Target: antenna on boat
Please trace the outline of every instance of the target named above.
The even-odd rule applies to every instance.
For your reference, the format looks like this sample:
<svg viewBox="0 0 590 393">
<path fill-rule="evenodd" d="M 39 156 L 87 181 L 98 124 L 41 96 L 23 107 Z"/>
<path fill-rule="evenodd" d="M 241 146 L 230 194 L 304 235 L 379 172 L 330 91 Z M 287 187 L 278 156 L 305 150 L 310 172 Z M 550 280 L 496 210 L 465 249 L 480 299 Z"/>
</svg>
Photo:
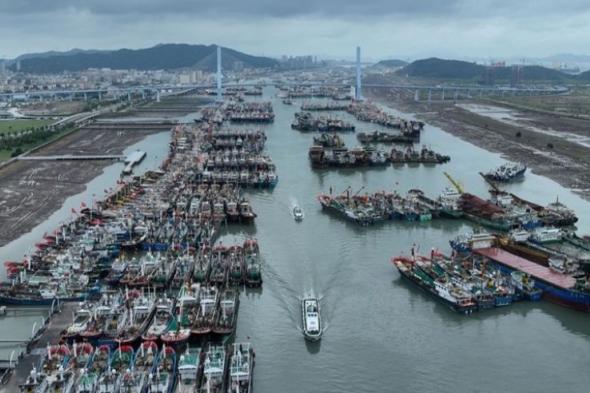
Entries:
<svg viewBox="0 0 590 393">
<path fill-rule="evenodd" d="M 362 186 L 354 195 L 355 196 L 357 196 L 365 187 L 366 186 Z"/>
</svg>

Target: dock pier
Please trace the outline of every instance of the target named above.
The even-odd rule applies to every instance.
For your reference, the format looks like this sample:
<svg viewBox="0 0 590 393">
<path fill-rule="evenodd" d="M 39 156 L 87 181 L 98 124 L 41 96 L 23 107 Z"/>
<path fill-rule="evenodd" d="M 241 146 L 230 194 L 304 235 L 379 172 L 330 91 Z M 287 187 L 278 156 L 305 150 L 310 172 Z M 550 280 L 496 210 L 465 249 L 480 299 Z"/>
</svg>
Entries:
<svg viewBox="0 0 590 393">
<path fill-rule="evenodd" d="M 76 305 L 75 301 L 70 303 L 54 303 L 51 308 L 47 309 L 49 315 L 43 319 L 43 323 L 38 325 L 34 324 L 32 328 L 32 337 L 27 340 L 0 340 L 0 343 L 24 344 L 25 350 L 17 354 L 15 349 L 12 353 L 10 359 L 0 359 L 0 393 L 20 393 L 19 385 L 25 381 L 33 366 L 37 364 L 46 351 L 47 345 L 59 342 L 62 331 L 71 323 L 72 313 Z M 27 308 L 23 307 L 17 310 L 23 311 Z M 40 308 L 34 308 L 36 311 Z"/>
</svg>

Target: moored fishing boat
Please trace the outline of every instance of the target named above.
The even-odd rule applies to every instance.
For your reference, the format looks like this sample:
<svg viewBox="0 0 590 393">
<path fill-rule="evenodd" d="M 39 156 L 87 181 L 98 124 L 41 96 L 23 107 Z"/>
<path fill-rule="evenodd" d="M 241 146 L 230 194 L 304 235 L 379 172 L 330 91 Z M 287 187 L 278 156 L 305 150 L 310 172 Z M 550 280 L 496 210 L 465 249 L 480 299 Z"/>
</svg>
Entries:
<svg viewBox="0 0 590 393">
<path fill-rule="evenodd" d="M 430 261 L 424 258 L 412 259 L 400 256 L 392 258 L 392 262 L 403 278 L 408 280 L 427 292 L 441 302 L 457 312 L 465 314 L 470 314 L 477 309 L 477 304 L 471 295 L 443 277 L 437 277 L 435 274 L 429 273 L 430 268 Z"/>
<path fill-rule="evenodd" d="M 208 350 L 206 351 L 203 363 L 204 363 L 203 376 L 201 384 L 198 391 L 200 393 L 220 393 L 225 392 L 227 354 L 225 348 L 222 346 L 210 346 Z"/>
<path fill-rule="evenodd" d="M 71 347 L 71 357 L 69 361 L 68 367 L 72 374 L 71 377 L 71 383 L 65 384 L 66 386 L 57 386 L 51 391 L 72 392 L 86 392 L 80 388 L 86 378 L 87 380 L 88 370 L 92 362 L 92 358 L 94 353 L 94 348 L 88 343 L 74 343 Z M 93 387 L 96 382 L 96 373 L 91 377 Z"/>
<path fill-rule="evenodd" d="M 117 259 L 111 266 L 110 270 L 108 274 L 105 279 L 105 280 L 108 285 L 114 286 L 118 285 L 120 281 L 126 273 L 128 266 L 128 262 L 123 259 Z"/>
<path fill-rule="evenodd" d="M 187 348 L 185 352 L 181 354 L 178 363 L 178 378 L 174 392 L 177 393 L 192 393 L 197 392 L 200 380 L 202 376 L 203 363 L 201 360 L 204 356 L 204 354 L 200 348 Z"/>
<path fill-rule="evenodd" d="M 195 320 L 199 305 L 198 299 L 200 290 L 199 284 L 196 284 L 191 287 L 187 284 L 180 290 L 176 306 L 176 316 L 170 322 L 165 331 L 160 337 L 161 340 L 164 344 L 178 348 L 187 342 L 191 334 L 191 328 Z"/>
<path fill-rule="evenodd" d="M 199 305 L 195 319 L 191 329 L 191 336 L 200 336 L 210 334 L 215 323 L 216 311 L 219 300 L 219 292 L 217 288 L 213 286 L 202 287 L 199 294 Z"/>
<path fill-rule="evenodd" d="M 233 333 L 236 326 L 239 303 L 239 294 L 234 288 L 226 288 L 221 294 L 215 322 L 212 328 L 212 333 L 223 335 L 228 335 Z"/>
<path fill-rule="evenodd" d="M 207 280 L 210 273 L 211 253 L 211 249 L 207 246 L 202 246 L 199 250 L 195 260 L 194 265 L 192 277 L 195 282 L 199 283 L 203 283 Z"/>
<path fill-rule="evenodd" d="M 177 366 L 176 361 L 176 351 L 171 347 L 164 345 L 159 353 L 156 365 L 151 377 L 152 377 L 148 384 L 147 390 L 151 393 L 172 393 L 176 379 Z"/>
<path fill-rule="evenodd" d="M 522 296 L 528 300 L 533 301 L 537 301 L 541 299 L 542 295 L 542 290 L 535 288 L 535 281 L 528 274 L 517 271 L 513 271 L 511 274 L 511 279 L 517 290 Z"/>
<path fill-rule="evenodd" d="M 255 363 L 255 355 L 249 343 L 234 343 L 230 360 L 229 379 L 229 393 L 248 393 L 252 392 L 253 371 Z"/>
<path fill-rule="evenodd" d="M 74 316 L 72 324 L 68 327 L 62 336 L 65 340 L 71 341 L 75 340 L 79 337 L 81 333 L 87 330 L 93 318 L 93 311 L 90 304 L 85 302 L 80 304 L 78 308 L 74 312 Z"/>
<path fill-rule="evenodd" d="M 168 327 L 175 317 L 174 314 L 175 298 L 166 297 L 157 299 L 155 307 L 155 314 L 150 324 L 147 329 L 142 335 L 142 340 L 147 341 L 155 341 L 159 339 L 161 335 L 165 333 Z"/>
<path fill-rule="evenodd" d="M 156 343 L 152 341 L 145 341 L 138 348 L 134 355 L 131 368 L 125 370 L 121 376 L 121 380 L 119 390 L 120 393 L 140 393 L 145 392 L 151 374 L 156 364 L 158 353 L 158 349 Z"/>
<path fill-rule="evenodd" d="M 229 247 L 226 257 L 226 263 L 228 266 L 228 277 L 230 282 L 236 284 L 241 283 L 244 279 L 245 274 L 244 269 L 244 259 L 243 250 L 241 246 L 236 245 Z"/>
<path fill-rule="evenodd" d="M 131 307 L 128 311 L 127 324 L 123 326 L 119 334 L 115 340 L 120 345 L 131 345 L 137 341 L 146 330 L 150 323 L 155 311 L 155 302 L 153 296 L 143 294 L 134 299 Z"/>
<path fill-rule="evenodd" d="M 246 268 L 246 285 L 250 287 L 259 287 L 262 283 L 262 274 L 261 269 L 259 248 L 258 243 L 256 239 L 248 239 L 244 241 L 243 250 L 244 248 L 244 256 Z"/>
<path fill-rule="evenodd" d="M 240 219 L 242 223 L 247 224 L 253 223 L 255 219 L 257 216 L 253 211 L 250 204 L 246 201 L 242 201 L 241 203 L 240 201 L 239 207 Z"/>
</svg>

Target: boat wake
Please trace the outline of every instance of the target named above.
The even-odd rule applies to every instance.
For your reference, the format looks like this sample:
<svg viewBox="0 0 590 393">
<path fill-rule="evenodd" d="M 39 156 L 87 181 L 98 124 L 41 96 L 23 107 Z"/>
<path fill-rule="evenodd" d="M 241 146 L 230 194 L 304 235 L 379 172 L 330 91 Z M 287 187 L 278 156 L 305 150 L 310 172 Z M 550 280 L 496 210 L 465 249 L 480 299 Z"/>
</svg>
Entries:
<svg viewBox="0 0 590 393">
<path fill-rule="evenodd" d="M 289 284 L 272 266 L 267 263 L 264 258 L 260 258 L 263 266 L 263 275 L 265 284 L 265 288 L 267 288 L 274 294 L 276 299 L 278 300 L 281 307 L 287 314 L 290 320 L 297 326 L 299 320 L 298 309 L 297 305 L 291 300 L 297 298 L 298 292 L 292 288 Z"/>
</svg>

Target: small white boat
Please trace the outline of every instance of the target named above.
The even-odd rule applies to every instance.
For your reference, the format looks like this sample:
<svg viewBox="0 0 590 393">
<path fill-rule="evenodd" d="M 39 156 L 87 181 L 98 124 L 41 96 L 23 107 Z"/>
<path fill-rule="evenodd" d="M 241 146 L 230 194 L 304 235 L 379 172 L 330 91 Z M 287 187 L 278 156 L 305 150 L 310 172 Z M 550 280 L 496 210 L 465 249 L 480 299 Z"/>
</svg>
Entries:
<svg viewBox="0 0 590 393">
<path fill-rule="evenodd" d="M 546 243 L 557 242 L 561 241 L 563 237 L 563 233 L 559 228 L 549 227 L 542 227 L 544 228 L 539 228 L 533 232 L 531 236 L 531 240 L 537 243 L 542 243 L 540 244 Z"/>
<path fill-rule="evenodd" d="M 293 209 L 293 216 L 296 222 L 297 221 L 302 221 L 304 217 L 302 209 L 298 206 L 295 206 Z"/>
<path fill-rule="evenodd" d="M 310 341 L 316 341 L 320 340 L 322 333 L 321 321 L 320 312 L 320 306 L 319 302 L 317 298 L 306 298 L 302 300 L 302 315 L 303 333 L 305 338 Z"/>
</svg>

